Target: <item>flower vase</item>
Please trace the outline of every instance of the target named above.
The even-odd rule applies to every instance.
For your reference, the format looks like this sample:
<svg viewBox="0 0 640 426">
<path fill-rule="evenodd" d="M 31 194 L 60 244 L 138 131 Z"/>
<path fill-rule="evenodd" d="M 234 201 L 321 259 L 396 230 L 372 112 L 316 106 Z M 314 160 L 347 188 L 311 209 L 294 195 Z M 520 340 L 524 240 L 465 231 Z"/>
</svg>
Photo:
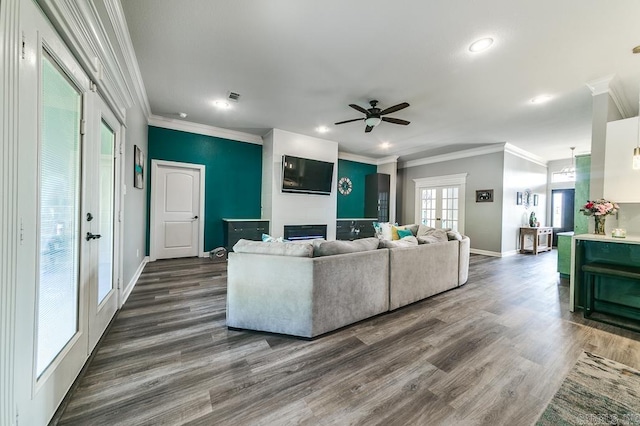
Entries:
<svg viewBox="0 0 640 426">
<path fill-rule="evenodd" d="M 595 223 L 595 228 L 594 233 L 598 235 L 605 235 L 605 222 L 606 216 L 602 215 L 594 215 Z"/>
</svg>

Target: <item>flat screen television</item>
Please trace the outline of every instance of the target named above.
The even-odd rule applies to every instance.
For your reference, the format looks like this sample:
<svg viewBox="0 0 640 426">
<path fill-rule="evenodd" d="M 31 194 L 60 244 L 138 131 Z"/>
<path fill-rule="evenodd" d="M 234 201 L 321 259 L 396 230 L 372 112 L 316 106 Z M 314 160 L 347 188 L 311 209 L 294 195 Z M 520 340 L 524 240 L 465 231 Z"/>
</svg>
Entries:
<svg viewBox="0 0 640 426">
<path fill-rule="evenodd" d="M 282 161 L 282 192 L 331 195 L 334 163 L 291 156 L 284 155 Z"/>
</svg>

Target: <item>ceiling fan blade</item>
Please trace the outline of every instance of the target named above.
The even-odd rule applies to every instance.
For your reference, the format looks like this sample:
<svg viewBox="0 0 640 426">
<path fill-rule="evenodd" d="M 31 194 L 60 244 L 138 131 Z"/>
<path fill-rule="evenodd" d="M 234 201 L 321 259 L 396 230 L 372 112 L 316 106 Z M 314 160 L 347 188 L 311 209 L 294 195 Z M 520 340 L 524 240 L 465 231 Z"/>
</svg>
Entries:
<svg viewBox="0 0 640 426">
<path fill-rule="evenodd" d="M 374 126 L 366 126 L 365 131 L 365 133 L 368 133 L 372 131 L 373 127 Z"/>
<path fill-rule="evenodd" d="M 350 107 L 356 110 L 365 114 L 368 114 L 368 111 L 362 107 L 358 105 L 354 104 L 349 104 Z"/>
<path fill-rule="evenodd" d="M 388 108 L 387 108 L 380 112 L 380 115 L 384 115 L 392 113 L 401 110 L 410 106 L 408 102 L 404 102 Z"/>
<path fill-rule="evenodd" d="M 352 119 L 339 122 L 334 123 L 334 125 L 338 125 L 347 123 L 356 121 L 360 121 L 365 120 L 365 117 L 362 118 Z"/>
<path fill-rule="evenodd" d="M 382 121 L 388 122 L 401 125 L 406 125 L 410 124 L 410 122 L 405 120 L 395 118 L 387 117 L 381 117 Z"/>
</svg>

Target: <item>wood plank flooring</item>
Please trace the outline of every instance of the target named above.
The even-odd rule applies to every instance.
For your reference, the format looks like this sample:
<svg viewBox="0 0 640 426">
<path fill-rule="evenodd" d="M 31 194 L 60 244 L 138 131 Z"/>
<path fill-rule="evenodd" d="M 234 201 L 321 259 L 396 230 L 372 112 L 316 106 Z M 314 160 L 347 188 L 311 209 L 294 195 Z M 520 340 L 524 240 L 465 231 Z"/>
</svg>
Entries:
<svg viewBox="0 0 640 426">
<path fill-rule="evenodd" d="M 56 421 L 60 425 L 278 425 L 284 424 L 329 425 L 359 424 L 370 425 L 528 425 L 536 421 L 584 349 L 640 370 L 640 334 L 584 319 L 581 314 L 568 312 L 568 281 L 560 281 L 556 272 L 556 251 L 549 253 L 498 258 L 472 255 L 469 281 L 465 286 L 309 341 L 283 336 L 244 331 L 229 331 L 225 326 L 226 266 L 206 259 L 165 260 L 148 264 L 130 297 L 114 321 Z"/>
</svg>

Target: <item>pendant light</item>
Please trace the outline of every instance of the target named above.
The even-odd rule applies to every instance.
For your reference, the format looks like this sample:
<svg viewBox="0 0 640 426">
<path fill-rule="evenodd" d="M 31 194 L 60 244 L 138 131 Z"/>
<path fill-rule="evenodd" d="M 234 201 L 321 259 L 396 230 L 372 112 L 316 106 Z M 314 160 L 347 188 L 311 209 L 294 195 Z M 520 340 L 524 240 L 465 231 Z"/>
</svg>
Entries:
<svg viewBox="0 0 640 426">
<path fill-rule="evenodd" d="M 567 176 L 574 178 L 575 176 L 575 160 L 574 151 L 576 147 L 570 147 L 572 153 L 571 156 L 571 165 L 570 167 L 566 166 L 561 169 L 560 173 Z"/>
</svg>

